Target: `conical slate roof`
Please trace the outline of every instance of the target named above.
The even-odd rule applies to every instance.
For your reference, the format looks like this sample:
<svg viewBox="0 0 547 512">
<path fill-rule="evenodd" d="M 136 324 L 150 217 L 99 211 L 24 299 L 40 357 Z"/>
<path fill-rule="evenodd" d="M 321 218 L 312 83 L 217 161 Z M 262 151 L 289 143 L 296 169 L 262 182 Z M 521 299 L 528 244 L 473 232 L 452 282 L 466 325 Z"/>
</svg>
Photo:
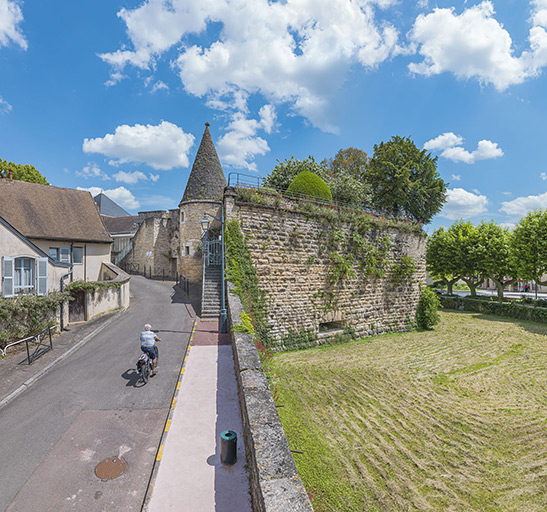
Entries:
<svg viewBox="0 0 547 512">
<path fill-rule="evenodd" d="M 225 176 L 209 130 L 209 123 L 205 123 L 206 127 L 199 147 L 194 162 L 183 197 L 181 202 L 193 200 L 206 199 L 221 199 L 223 191 L 227 184 Z"/>
</svg>

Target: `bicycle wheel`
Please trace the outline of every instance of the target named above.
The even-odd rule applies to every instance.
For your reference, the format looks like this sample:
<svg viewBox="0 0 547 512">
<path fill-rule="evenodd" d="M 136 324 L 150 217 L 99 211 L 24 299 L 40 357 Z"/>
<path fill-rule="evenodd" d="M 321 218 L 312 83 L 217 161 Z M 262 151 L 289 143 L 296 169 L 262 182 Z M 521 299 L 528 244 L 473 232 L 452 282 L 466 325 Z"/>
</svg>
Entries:
<svg viewBox="0 0 547 512">
<path fill-rule="evenodd" d="M 141 378 L 145 384 L 148 382 L 150 374 L 150 363 L 148 360 L 146 363 L 142 365 L 141 370 Z"/>
</svg>

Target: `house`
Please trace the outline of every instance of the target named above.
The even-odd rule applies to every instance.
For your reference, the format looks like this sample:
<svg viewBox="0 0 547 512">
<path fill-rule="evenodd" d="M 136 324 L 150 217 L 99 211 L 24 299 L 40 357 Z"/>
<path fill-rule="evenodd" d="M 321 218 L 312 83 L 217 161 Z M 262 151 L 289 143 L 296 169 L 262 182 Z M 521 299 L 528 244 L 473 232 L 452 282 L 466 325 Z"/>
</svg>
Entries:
<svg viewBox="0 0 547 512">
<path fill-rule="evenodd" d="M 21 294 L 43 295 L 59 289 L 62 276 L 71 272 L 70 280 L 98 281 L 104 277 L 103 263 L 109 263 L 112 239 L 104 225 L 90 192 L 1 178 L 0 183 L 0 245 L 2 288 L 2 297 L 9 297 Z"/>
<path fill-rule="evenodd" d="M 106 228 L 110 234 L 113 240 L 113 244 L 111 252 L 112 262 L 117 265 L 132 248 L 132 241 L 140 225 L 143 221 L 142 216 L 126 216 L 114 217 L 100 215 Z"/>
</svg>

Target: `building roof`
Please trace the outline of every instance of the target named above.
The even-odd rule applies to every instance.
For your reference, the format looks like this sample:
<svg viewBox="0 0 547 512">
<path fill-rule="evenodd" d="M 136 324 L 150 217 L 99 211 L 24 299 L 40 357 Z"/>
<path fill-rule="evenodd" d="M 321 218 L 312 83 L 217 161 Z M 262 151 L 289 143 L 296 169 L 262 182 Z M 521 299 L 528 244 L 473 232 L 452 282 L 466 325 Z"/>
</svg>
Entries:
<svg viewBox="0 0 547 512">
<path fill-rule="evenodd" d="M 100 214 L 104 216 L 113 217 L 126 217 L 131 215 L 122 208 L 105 194 L 101 192 L 93 198 L 95 202 L 98 205 Z"/>
<path fill-rule="evenodd" d="M 102 221 L 96 206 L 90 193 L 86 191 L 82 191 L 14 180 L 0 179 L 0 216 L 27 238 L 36 239 L 61 240 L 87 242 L 113 242 Z"/>
<path fill-rule="evenodd" d="M 135 233 L 140 225 L 144 219 L 139 216 L 111 217 L 101 216 L 105 226 L 111 235 L 115 234 L 128 233 Z"/>
<path fill-rule="evenodd" d="M 183 197 L 181 202 L 193 200 L 208 199 L 222 199 L 223 190 L 226 186 L 226 179 L 209 130 L 209 123 L 205 123 L 206 127 L 199 147 L 194 162 Z"/>
</svg>

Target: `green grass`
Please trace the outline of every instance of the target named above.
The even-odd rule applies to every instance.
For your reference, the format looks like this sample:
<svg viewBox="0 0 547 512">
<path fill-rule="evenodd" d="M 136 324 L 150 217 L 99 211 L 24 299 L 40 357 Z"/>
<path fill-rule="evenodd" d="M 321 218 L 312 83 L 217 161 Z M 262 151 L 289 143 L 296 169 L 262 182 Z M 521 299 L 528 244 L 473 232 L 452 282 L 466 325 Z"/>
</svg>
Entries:
<svg viewBox="0 0 547 512">
<path fill-rule="evenodd" d="M 309 492 L 316 511 L 547 511 L 547 325 L 516 321 L 470 313 L 443 313 L 440 323 L 434 331 L 387 335 L 346 344 L 275 355 L 271 367 L 277 378 L 279 412 L 291 449 L 305 452 L 293 455 L 300 475 Z"/>
</svg>

